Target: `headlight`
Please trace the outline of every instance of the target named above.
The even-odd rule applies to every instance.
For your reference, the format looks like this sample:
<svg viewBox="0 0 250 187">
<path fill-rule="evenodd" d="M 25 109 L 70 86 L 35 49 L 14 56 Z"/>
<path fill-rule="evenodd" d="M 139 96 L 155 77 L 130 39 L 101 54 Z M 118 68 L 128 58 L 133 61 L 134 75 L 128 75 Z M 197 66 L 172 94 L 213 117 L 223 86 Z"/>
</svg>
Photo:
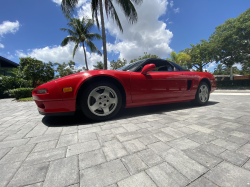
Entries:
<svg viewBox="0 0 250 187">
<path fill-rule="evenodd" d="M 36 93 L 39 94 L 46 94 L 47 93 L 47 89 L 37 89 Z"/>
</svg>

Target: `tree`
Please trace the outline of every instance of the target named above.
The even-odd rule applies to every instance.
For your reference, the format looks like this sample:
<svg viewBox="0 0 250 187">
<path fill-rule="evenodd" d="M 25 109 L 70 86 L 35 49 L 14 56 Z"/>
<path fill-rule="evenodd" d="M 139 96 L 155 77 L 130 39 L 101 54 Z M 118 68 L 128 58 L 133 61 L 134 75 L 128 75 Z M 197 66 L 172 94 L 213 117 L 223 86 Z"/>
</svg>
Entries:
<svg viewBox="0 0 250 187">
<path fill-rule="evenodd" d="M 176 63 L 183 67 L 186 70 L 188 70 L 192 68 L 191 63 L 190 65 L 191 59 L 190 55 L 188 55 L 188 54 L 184 52 L 179 52 L 177 55 L 175 51 L 172 51 L 170 55 L 172 57 L 170 58 L 165 59 Z"/>
<path fill-rule="evenodd" d="M 242 71 L 241 74 L 246 75 L 250 75 L 250 61 L 246 62 L 245 62 L 242 67 Z"/>
<path fill-rule="evenodd" d="M 55 76 L 55 78 L 59 78 L 62 77 L 76 73 L 82 72 L 81 71 L 81 69 L 76 69 L 75 66 L 75 62 L 74 62 L 70 60 L 68 63 L 63 62 L 62 64 L 59 63 L 55 63 L 55 66 L 57 66 L 55 71 L 58 72 L 58 75 Z"/>
<path fill-rule="evenodd" d="M 160 57 L 156 55 L 147 54 L 147 52 L 144 52 L 144 56 L 141 57 L 140 55 L 138 59 L 134 59 L 129 62 L 131 63 L 144 59 L 152 58 L 156 58 L 160 59 Z"/>
<path fill-rule="evenodd" d="M 103 44 L 104 64 L 104 69 L 107 69 L 107 56 L 106 41 L 105 26 L 104 22 L 103 5 L 103 0 L 91 0 L 92 19 L 94 20 L 95 18 L 97 25 L 98 29 L 100 28 L 99 23 L 98 16 L 98 12 L 100 13 L 101 21 L 102 32 Z M 143 0 L 116 0 L 116 2 L 122 9 L 125 15 L 128 19 L 131 24 L 136 23 L 138 18 L 136 10 L 133 4 L 133 3 L 139 5 Z M 116 11 L 114 7 L 113 2 L 112 0 L 104 0 L 104 4 L 106 12 L 107 18 L 108 16 L 112 17 L 112 19 L 116 21 L 116 23 L 121 31 L 123 32 L 123 29 Z M 68 14 L 73 12 L 74 8 L 77 6 L 79 0 L 62 0 L 61 7 L 64 14 Z"/>
<path fill-rule="evenodd" d="M 220 62 L 214 70 L 213 74 L 216 75 L 230 75 L 230 70 L 231 68 L 230 68 L 225 65 L 221 63 Z M 232 70 L 233 74 L 241 74 L 241 72 L 235 65 L 233 68 L 232 66 Z"/>
<path fill-rule="evenodd" d="M 248 9 L 248 10 L 241 14 L 236 18 L 232 18 L 225 21 L 226 22 L 220 25 L 215 28 L 216 29 L 210 37 L 208 42 L 212 43 L 213 47 L 214 57 L 217 63 L 219 61 L 224 64 L 228 67 L 232 67 L 234 63 L 240 63 L 244 64 L 244 62 L 248 62 L 250 54 L 250 9 Z"/>
<path fill-rule="evenodd" d="M 190 55 L 191 59 L 190 65 L 193 67 L 195 67 L 198 71 L 202 72 L 203 71 L 203 67 L 207 65 L 213 61 L 213 56 L 212 45 L 207 41 L 203 39 L 203 40 L 200 41 L 202 42 L 195 45 L 191 44 L 192 49 L 191 47 L 188 51 L 188 49 L 185 50 L 190 52 L 187 54 Z"/>
<path fill-rule="evenodd" d="M 47 63 L 45 63 L 41 61 L 34 58 L 28 57 L 24 57 L 26 58 L 20 58 L 20 66 L 18 67 L 22 73 L 24 77 L 25 80 L 31 80 L 32 82 L 32 86 L 35 87 L 36 87 L 36 85 L 37 81 L 44 82 L 46 82 L 54 78 L 54 72 L 53 65 L 51 62 Z"/>
<path fill-rule="evenodd" d="M 127 64 L 127 60 L 123 59 L 122 61 L 120 58 L 116 61 L 114 61 L 114 60 L 110 62 L 111 70 L 115 70 L 126 65 Z"/>
<path fill-rule="evenodd" d="M 75 46 L 73 52 L 73 59 L 76 51 L 81 44 L 83 48 L 85 57 L 86 69 L 89 70 L 88 66 L 87 61 L 85 46 L 85 45 L 89 47 L 91 51 L 92 52 L 96 52 L 101 55 L 103 55 L 101 53 L 96 46 L 92 42 L 92 40 L 96 39 L 101 40 L 102 38 L 99 34 L 95 33 L 90 33 L 91 28 L 93 28 L 94 24 L 93 20 L 89 19 L 87 19 L 83 17 L 82 20 L 76 18 L 72 18 L 69 16 L 66 17 L 69 19 L 69 23 L 67 25 L 72 29 L 62 28 L 59 30 L 67 31 L 69 35 L 62 41 L 61 46 L 65 46 L 66 45 L 70 42 L 74 42 L 75 44 Z"/>
<path fill-rule="evenodd" d="M 95 70 L 104 69 L 104 65 L 103 62 L 99 61 L 98 60 L 97 65 L 93 65 L 94 69 Z"/>
</svg>

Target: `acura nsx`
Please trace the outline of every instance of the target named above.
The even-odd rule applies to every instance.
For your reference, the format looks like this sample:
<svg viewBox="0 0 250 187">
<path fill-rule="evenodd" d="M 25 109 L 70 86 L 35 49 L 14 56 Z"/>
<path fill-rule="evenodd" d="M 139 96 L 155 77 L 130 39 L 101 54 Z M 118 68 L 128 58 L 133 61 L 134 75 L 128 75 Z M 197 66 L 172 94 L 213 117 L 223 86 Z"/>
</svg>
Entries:
<svg viewBox="0 0 250 187">
<path fill-rule="evenodd" d="M 40 113 L 44 115 L 72 115 L 77 110 L 81 110 L 86 117 L 98 121 L 110 119 L 116 115 L 122 107 L 135 107 L 171 103 L 177 102 L 190 101 L 197 105 L 203 105 L 207 104 L 210 95 L 216 88 L 216 81 L 212 74 L 205 72 L 198 72 L 186 71 L 179 65 L 170 61 L 159 59 L 151 59 L 137 61 L 115 70 L 96 70 L 81 72 L 57 79 L 39 86 L 33 90 L 32 95 Z"/>
</svg>

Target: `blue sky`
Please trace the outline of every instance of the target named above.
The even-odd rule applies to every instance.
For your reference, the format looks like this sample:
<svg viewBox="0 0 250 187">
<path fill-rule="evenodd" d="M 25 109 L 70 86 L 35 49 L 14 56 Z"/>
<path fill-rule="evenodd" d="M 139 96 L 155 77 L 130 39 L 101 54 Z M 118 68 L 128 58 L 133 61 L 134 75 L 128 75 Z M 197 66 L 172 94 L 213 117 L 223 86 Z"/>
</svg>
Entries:
<svg viewBox="0 0 250 187">
<path fill-rule="evenodd" d="M 221 0 L 217 1 L 201 0 L 144 0 L 143 4 L 137 7 L 139 19 L 137 24 L 129 25 L 120 8 L 116 6 L 116 8 L 124 29 L 123 34 L 119 31 L 115 23 L 111 20 L 105 20 L 108 46 L 108 61 L 115 60 L 120 57 L 130 60 L 136 58 L 146 52 L 160 56 L 162 58 L 167 58 L 172 50 L 177 52 L 188 47 L 192 44 L 199 43 L 200 39 L 208 39 L 217 26 L 225 22 L 225 19 L 234 18 L 245 11 L 250 7 L 250 0 Z M 31 56 L 46 62 L 50 61 L 55 62 L 67 62 L 72 59 L 73 43 L 65 47 L 61 47 L 60 43 L 68 34 L 58 30 L 63 27 L 67 27 L 67 22 L 62 13 L 60 7 L 60 0 L 26 0 L 24 1 L 16 0 L 1 1 L 0 12 L 0 55 L 19 63 L 19 57 Z M 80 0 L 79 5 L 74 14 L 74 17 L 91 16 L 89 0 Z M 101 56 L 95 54 L 91 54 L 87 48 L 88 62 L 91 68 L 97 61 L 103 60 Z M 80 48 L 75 57 L 74 61 L 78 63 L 78 67 L 85 64 L 82 47 Z M 102 45 L 102 41 L 93 41 L 101 51 Z M 91 32 L 97 32 L 101 34 L 95 27 Z M 213 65 L 210 65 L 209 70 L 214 69 Z"/>
</svg>

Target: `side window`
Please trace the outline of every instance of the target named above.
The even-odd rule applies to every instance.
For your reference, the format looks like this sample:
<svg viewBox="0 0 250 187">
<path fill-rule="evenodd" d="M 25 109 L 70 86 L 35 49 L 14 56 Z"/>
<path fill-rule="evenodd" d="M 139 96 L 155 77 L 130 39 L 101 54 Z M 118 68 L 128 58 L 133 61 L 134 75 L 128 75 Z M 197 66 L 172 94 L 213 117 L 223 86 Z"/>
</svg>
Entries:
<svg viewBox="0 0 250 187">
<path fill-rule="evenodd" d="M 156 69 L 153 71 L 158 72 L 167 72 L 174 71 L 174 67 L 166 61 L 165 61 L 157 60 L 159 61 L 155 61 L 154 64 L 156 65 Z"/>
</svg>

